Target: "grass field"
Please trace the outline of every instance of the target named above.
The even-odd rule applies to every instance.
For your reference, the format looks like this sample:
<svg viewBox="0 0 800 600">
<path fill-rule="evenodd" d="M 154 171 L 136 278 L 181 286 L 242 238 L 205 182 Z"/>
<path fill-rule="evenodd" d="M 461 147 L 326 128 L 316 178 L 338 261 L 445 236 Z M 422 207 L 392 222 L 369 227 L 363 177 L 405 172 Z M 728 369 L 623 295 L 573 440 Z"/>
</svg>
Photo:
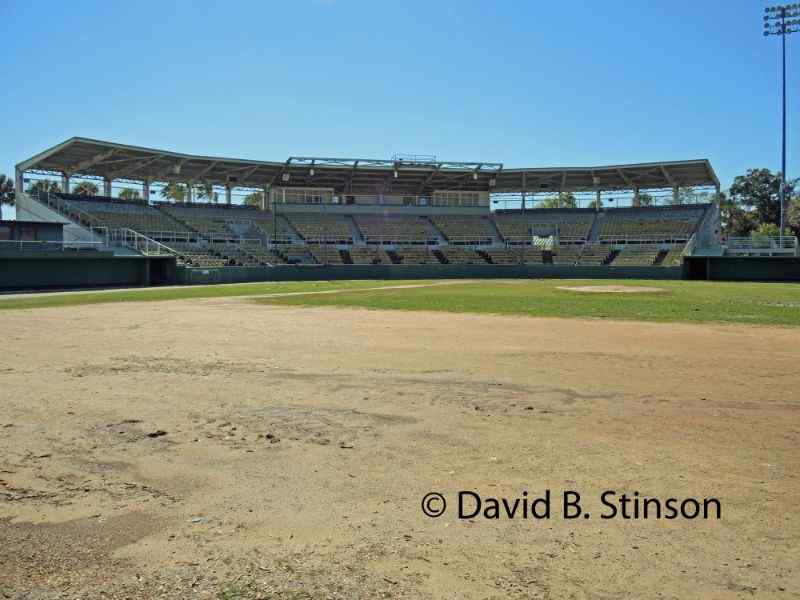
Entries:
<svg viewBox="0 0 800 600">
<path fill-rule="evenodd" d="M 336 306 L 374 309 L 417 310 L 557 317 L 599 318 L 671 322 L 692 321 L 800 326 L 800 286 L 793 284 L 667 281 L 661 282 L 626 280 L 613 281 L 537 280 L 487 281 L 434 282 L 426 281 L 346 281 L 243 284 L 26 296 L 0 299 L 0 309 L 23 309 L 119 302 L 177 300 L 181 299 L 249 296 L 259 303 L 301 306 Z M 566 286 L 596 285 L 647 286 L 661 288 L 660 292 L 628 294 L 612 293 L 583 293 L 561 289 Z"/>
<path fill-rule="evenodd" d="M 660 282 L 627 280 L 607 281 L 522 280 L 511 282 L 472 282 L 461 285 L 319 295 L 276 297 L 260 300 L 269 304 L 320 306 L 347 306 L 377 309 L 421 310 L 559 317 L 579 317 L 678 322 L 682 321 L 743 323 L 799 326 L 800 322 L 800 285 L 789 284 L 668 281 Z M 582 285 L 613 285 L 658 287 L 664 291 L 654 293 L 581 293 L 559 288 Z"/>
</svg>

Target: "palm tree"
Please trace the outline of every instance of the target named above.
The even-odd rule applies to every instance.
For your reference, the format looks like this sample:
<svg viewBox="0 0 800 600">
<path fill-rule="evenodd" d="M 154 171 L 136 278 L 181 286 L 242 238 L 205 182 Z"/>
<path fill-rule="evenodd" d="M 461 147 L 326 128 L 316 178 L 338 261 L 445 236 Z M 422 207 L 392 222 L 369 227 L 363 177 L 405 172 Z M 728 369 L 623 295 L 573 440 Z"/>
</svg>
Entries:
<svg viewBox="0 0 800 600">
<path fill-rule="evenodd" d="M 577 203 L 574 194 L 571 192 L 559 192 L 558 196 L 549 197 L 542 200 L 538 208 L 575 208 Z"/>
<path fill-rule="evenodd" d="M 174 182 L 170 182 L 161 189 L 160 193 L 163 198 L 177 202 L 184 202 L 186 195 L 186 191 L 184 185 Z"/>
<path fill-rule="evenodd" d="M 263 192 L 253 192 L 244 197 L 244 204 L 247 206 L 252 206 L 258 208 L 262 208 L 262 201 L 264 196 Z"/>
<path fill-rule="evenodd" d="M 138 190 L 133 189 L 129 188 L 123 188 L 119 193 L 119 198 L 127 200 L 139 200 L 141 196 Z"/>
<path fill-rule="evenodd" d="M 197 186 L 197 199 L 206 199 L 210 202 L 217 203 L 218 199 L 218 193 L 214 191 L 212 183 L 204 182 Z"/>
<path fill-rule="evenodd" d="M 99 190 L 96 184 L 88 181 L 82 181 L 74 188 L 72 193 L 77 195 L 84 196 L 96 196 Z"/>
<path fill-rule="evenodd" d="M 60 188 L 57 182 L 49 180 L 39 180 L 30 185 L 26 193 L 32 194 L 45 193 L 55 193 L 60 191 Z"/>
<path fill-rule="evenodd" d="M 0 174 L 0 220 L 2 220 L 3 206 L 5 204 L 14 205 L 15 199 L 14 182 L 3 174 Z"/>
<path fill-rule="evenodd" d="M 4 204 L 14 205 L 15 201 L 14 181 L 3 174 L 0 174 L 0 208 Z"/>
</svg>

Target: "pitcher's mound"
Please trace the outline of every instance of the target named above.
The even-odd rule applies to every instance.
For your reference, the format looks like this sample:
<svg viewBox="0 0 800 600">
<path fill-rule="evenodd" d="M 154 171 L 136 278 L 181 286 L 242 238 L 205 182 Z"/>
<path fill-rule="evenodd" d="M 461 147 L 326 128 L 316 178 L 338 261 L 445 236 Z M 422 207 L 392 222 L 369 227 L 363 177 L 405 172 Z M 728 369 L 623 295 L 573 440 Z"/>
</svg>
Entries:
<svg viewBox="0 0 800 600">
<path fill-rule="evenodd" d="M 650 293 L 665 292 L 663 288 L 644 286 L 601 285 L 591 285 L 589 286 L 560 286 L 556 289 L 587 293 Z"/>
</svg>

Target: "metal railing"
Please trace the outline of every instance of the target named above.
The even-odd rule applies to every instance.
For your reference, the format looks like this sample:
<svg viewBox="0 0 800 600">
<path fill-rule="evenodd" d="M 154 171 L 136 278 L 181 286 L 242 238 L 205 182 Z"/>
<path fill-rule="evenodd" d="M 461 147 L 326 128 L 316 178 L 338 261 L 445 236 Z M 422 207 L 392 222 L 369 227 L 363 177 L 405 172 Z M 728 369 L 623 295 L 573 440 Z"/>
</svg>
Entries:
<svg viewBox="0 0 800 600">
<path fill-rule="evenodd" d="M 9 252 L 13 251 L 25 253 L 30 252 L 58 252 L 82 250 L 99 250 L 105 245 L 104 242 L 95 241 L 63 240 L 0 240 L 0 252 L 6 251 Z"/>
<path fill-rule="evenodd" d="M 672 232 L 668 233 L 654 233 L 650 234 L 644 233 L 618 234 L 602 234 L 597 237 L 601 241 L 611 243 L 625 243 L 638 242 L 651 243 L 655 242 L 674 243 L 686 242 L 694 235 L 691 233 L 679 233 Z"/>
<path fill-rule="evenodd" d="M 437 245 L 439 240 L 434 237 L 398 235 L 362 235 L 364 241 L 369 244 L 392 245 Z"/>
<path fill-rule="evenodd" d="M 177 252 L 164 244 L 138 232 L 131 229 L 124 228 L 120 229 L 110 230 L 107 233 L 107 240 L 109 245 L 117 245 L 133 249 L 146 256 L 165 256 L 177 255 Z"/>
<path fill-rule="evenodd" d="M 723 240 L 723 246 L 727 254 L 740 254 L 765 255 L 778 254 L 799 256 L 798 238 L 795 236 L 766 236 L 752 235 L 749 237 L 729 237 Z"/>
</svg>

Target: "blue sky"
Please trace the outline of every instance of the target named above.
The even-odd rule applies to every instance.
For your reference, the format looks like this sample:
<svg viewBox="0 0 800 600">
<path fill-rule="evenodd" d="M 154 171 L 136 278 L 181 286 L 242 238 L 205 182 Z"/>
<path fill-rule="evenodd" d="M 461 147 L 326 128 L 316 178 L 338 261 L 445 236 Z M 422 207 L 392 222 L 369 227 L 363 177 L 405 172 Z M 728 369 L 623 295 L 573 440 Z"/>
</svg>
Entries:
<svg viewBox="0 0 800 600">
<path fill-rule="evenodd" d="M 281 161 L 292 154 L 387 158 L 397 152 L 436 155 L 443 159 L 499 161 L 508 166 L 579 166 L 709 157 L 726 188 L 734 176 L 752 167 L 779 168 L 779 39 L 761 36 L 762 2 L 740 0 L 706 1 L 506 2 L 376 2 L 349 0 L 295 0 L 291 2 L 89 2 L 0 0 L 0 66 L 4 79 L 0 110 L 4 130 L 0 143 L 0 172 L 13 173 L 13 164 L 74 135 L 191 153 Z M 789 176 L 798 173 L 800 76 L 794 71 L 800 36 L 790 39 Z"/>
</svg>

